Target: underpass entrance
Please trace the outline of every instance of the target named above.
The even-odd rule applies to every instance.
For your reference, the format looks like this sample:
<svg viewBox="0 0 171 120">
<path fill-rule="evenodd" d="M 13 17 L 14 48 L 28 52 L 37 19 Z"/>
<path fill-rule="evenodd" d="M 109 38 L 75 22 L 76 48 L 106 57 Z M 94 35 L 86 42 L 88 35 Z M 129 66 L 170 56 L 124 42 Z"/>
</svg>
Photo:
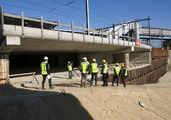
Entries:
<svg viewBox="0 0 171 120">
<path fill-rule="evenodd" d="M 54 54 L 27 54 L 29 55 L 23 54 L 10 54 L 9 61 L 9 73 L 12 74 L 24 73 L 31 72 L 36 72 L 36 74 L 41 74 L 40 65 L 44 58 L 44 56 L 47 56 L 49 59 L 48 63 L 49 62 L 51 70 L 51 73 L 61 71 L 66 71 L 67 69 L 67 65 L 68 61 L 73 61 L 73 65 L 74 67 L 78 67 L 78 54 L 76 53 L 58 53 Z"/>
</svg>

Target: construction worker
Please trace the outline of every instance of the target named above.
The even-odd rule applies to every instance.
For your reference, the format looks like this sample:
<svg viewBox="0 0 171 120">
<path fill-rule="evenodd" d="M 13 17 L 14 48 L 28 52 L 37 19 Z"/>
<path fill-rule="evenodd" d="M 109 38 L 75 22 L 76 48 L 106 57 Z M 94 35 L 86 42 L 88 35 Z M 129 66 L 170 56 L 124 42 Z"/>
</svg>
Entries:
<svg viewBox="0 0 171 120">
<path fill-rule="evenodd" d="M 67 66 L 68 67 L 69 75 L 69 79 L 72 79 L 72 62 L 71 64 L 69 60 Z"/>
<path fill-rule="evenodd" d="M 91 78 L 91 82 L 90 86 L 92 86 L 93 82 L 93 78 L 95 77 L 95 88 L 97 85 L 97 78 L 98 68 L 98 64 L 96 63 L 96 59 L 93 59 L 93 63 L 91 63 L 91 66 L 90 70 L 91 68 L 92 77 Z"/>
<path fill-rule="evenodd" d="M 48 63 L 48 57 L 46 56 L 45 55 L 44 60 L 41 64 L 40 67 L 41 65 L 41 72 L 43 76 L 42 86 L 42 90 L 46 90 L 44 88 L 44 84 L 46 80 L 47 77 L 49 81 L 49 88 L 52 89 L 55 87 L 52 87 L 51 79 L 50 72 L 50 65 Z"/>
<path fill-rule="evenodd" d="M 119 63 L 116 63 L 116 66 L 114 68 L 114 75 L 113 79 L 112 86 L 114 86 L 115 80 L 116 78 L 117 80 L 117 87 L 119 83 L 119 78 L 121 71 L 120 66 L 119 68 Z"/>
<path fill-rule="evenodd" d="M 79 67 L 80 72 L 82 73 L 81 76 L 81 85 L 80 85 L 82 88 L 83 79 L 85 79 L 85 87 L 87 87 L 87 77 L 90 70 L 89 63 L 88 61 L 87 63 L 87 59 L 85 56 L 82 60 L 84 61 L 82 62 L 81 63 Z"/>
<path fill-rule="evenodd" d="M 108 76 L 108 69 L 106 63 L 105 59 L 104 61 L 103 59 L 102 64 L 103 64 L 101 73 L 103 78 L 103 85 L 101 86 L 108 86 L 107 78 Z"/>
<path fill-rule="evenodd" d="M 121 74 L 122 83 L 124 84 L 124 87 L 126 87 L 125 79 L 127 78 L 127 70 L 124 65 L 123 63 L 121 66 L 122 67 Z"/>
<path fill-rule="evenodd" d="M 83 57 L 84 60 L 85 58 L 87 65 L 88 63 L 88 68 L 89 68 L 87 72 L 88 76 L 90 73 L 90 64 L 87 60 L 87 57 Z M 87 77 L 87 80 L 90 84 L 91 86 L 92 83 Z M 84 78 L 85 80 L 85 77 Z"/>
</svg>

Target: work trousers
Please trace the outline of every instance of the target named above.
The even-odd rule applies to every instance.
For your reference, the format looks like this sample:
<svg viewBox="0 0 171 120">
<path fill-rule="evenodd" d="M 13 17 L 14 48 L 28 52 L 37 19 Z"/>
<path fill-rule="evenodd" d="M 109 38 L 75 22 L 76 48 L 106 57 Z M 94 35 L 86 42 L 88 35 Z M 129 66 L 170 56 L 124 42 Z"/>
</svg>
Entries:
<svg viewBox="0 0 171 120">
<path fill-rule="evenodd" d="M 113 78 L 112 87 L 114 85 L 115 81 L 116 78 L 117 80 L 117 87 L 119 84 L 119 77 L 118 77 L 114 75 Z"/>
<path fill-rule="evenodd" d="M 89 75 L 85 74 L 82 73 L 81 78 L 81 83 L 80 87 L 82 87 L 83 81 L 84 78 L 85 80 L 85 87 L 87 87 L 87 76 Z"/>
<path fill-rule="evenodd" d="M 69 71 L 69 79 L 72 79 L 72 71 Z"/>
<path fill-rule="evenodd" d="M 103 79 L 103 85 L 101 86 L 108 86 L 107 77 L 107 73 L 103 73 L 102 75 Z"/>
<path fill-rule="evenodd" d="M 126 86 L 125 78 L 126 80 L 127 76 L 126 76 L 122 77 L 121 77 L 123 85 L 124 85 L 125 88 Z"/>
<path fill-rule="evenodd" d="M 93 78 L 95 77 L 95 81 L 97 84 L 97 73 L 92 73 L 91 82 L 93 82 Z"/>
<path fill-rule="evenodd" d="M 47 76 L 48 75 L 43 75 L 42 88 L 44 88 L 44 84 L 46 80 Z M 52 87 L 51 78 L 49 80 L 49 87 L 51 88 Z"/>
</svg>

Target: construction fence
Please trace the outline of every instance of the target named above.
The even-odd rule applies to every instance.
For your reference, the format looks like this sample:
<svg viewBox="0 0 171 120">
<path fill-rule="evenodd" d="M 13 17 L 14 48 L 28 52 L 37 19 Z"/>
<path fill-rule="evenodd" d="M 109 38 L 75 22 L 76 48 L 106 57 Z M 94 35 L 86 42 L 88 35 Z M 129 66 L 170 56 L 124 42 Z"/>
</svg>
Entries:
<svg viewBox="0 0 171 120">
<path fill-rule="evenodd" d="M 127 73 L 126 84 L 135 85 L 148 84 L 157 83 L 160 77 L 162 77 L 167 71 L 168 50 L 156 49 L 157 48 L 153 49 L 152 54 L 152 63 L 150 64 L 148 64 L 138 68 L 132 69 L 127 70 Z M 110 73 L 109 75 L 108 82 L 112 82 L 113 80 L 113 73 Z M 119 79 L 119 83 L 122 84 L 121 77 Z M 102 77 L 101 77 L 97 79 L 100 81 L 102 81 Z"/>
</svg>

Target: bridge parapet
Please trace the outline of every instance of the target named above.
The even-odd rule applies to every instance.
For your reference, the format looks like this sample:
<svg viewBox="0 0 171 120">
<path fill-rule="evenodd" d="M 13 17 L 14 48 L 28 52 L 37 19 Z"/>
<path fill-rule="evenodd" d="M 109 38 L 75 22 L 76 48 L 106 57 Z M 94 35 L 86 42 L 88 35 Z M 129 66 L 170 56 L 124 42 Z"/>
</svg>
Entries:
<svg viewBox="0 0 171 120">
<path fill-rule="evenodd" d="M 50 40 L 78 42 L 93 43 L 108 45 L 113 45 L 129 47 L 134 47 L 151 50 L 151 46 L 143 44 L 139 45 L 141 46 L 136 46 L 136 43 L 134 42 L 117 39 L 112 39 L 111 40 L 110 35 L 117 36 L 119 35 L 115 34 L 114 34 L 110 32 L 104 32 L 102 28 L 101 32 L 94 29 L 89 29 L 85 28 L 83 23 L 83 27 L 74 26 L 72 20 L 71 25 L 61 24 L 59 19 L 57 22 L 55 22 L 47 21 L 43 20 L 43 16 L 41 16 L 41 19 L 32 18 L 26 17 L 24 17 L 23 12 L 21 12 L 21 16 L 4 13 L 1 10 L 1 20 L 1 24 L 2 34 L 5 36 L 18 36 L 22 38 L 23 39 L 28 39 L 26 38 L 33 39 L 39 39 Z M 134 39 L 135 41 L 135 38 L 126 36 L 119 36 L 119 37 L 124 38 L 122 37 L 129 39 L 127 40 Z M 68 27 L 72 30 L 63 30 L 59 27 Z M 74 29 L 78 29 L 83 31 L 82 32 L 74 31 Z M 86 35 L 87 31 L 89 31 L 90 35 Z M 57 29 L 53 28 L 57 27 Z"/>
</svg>

